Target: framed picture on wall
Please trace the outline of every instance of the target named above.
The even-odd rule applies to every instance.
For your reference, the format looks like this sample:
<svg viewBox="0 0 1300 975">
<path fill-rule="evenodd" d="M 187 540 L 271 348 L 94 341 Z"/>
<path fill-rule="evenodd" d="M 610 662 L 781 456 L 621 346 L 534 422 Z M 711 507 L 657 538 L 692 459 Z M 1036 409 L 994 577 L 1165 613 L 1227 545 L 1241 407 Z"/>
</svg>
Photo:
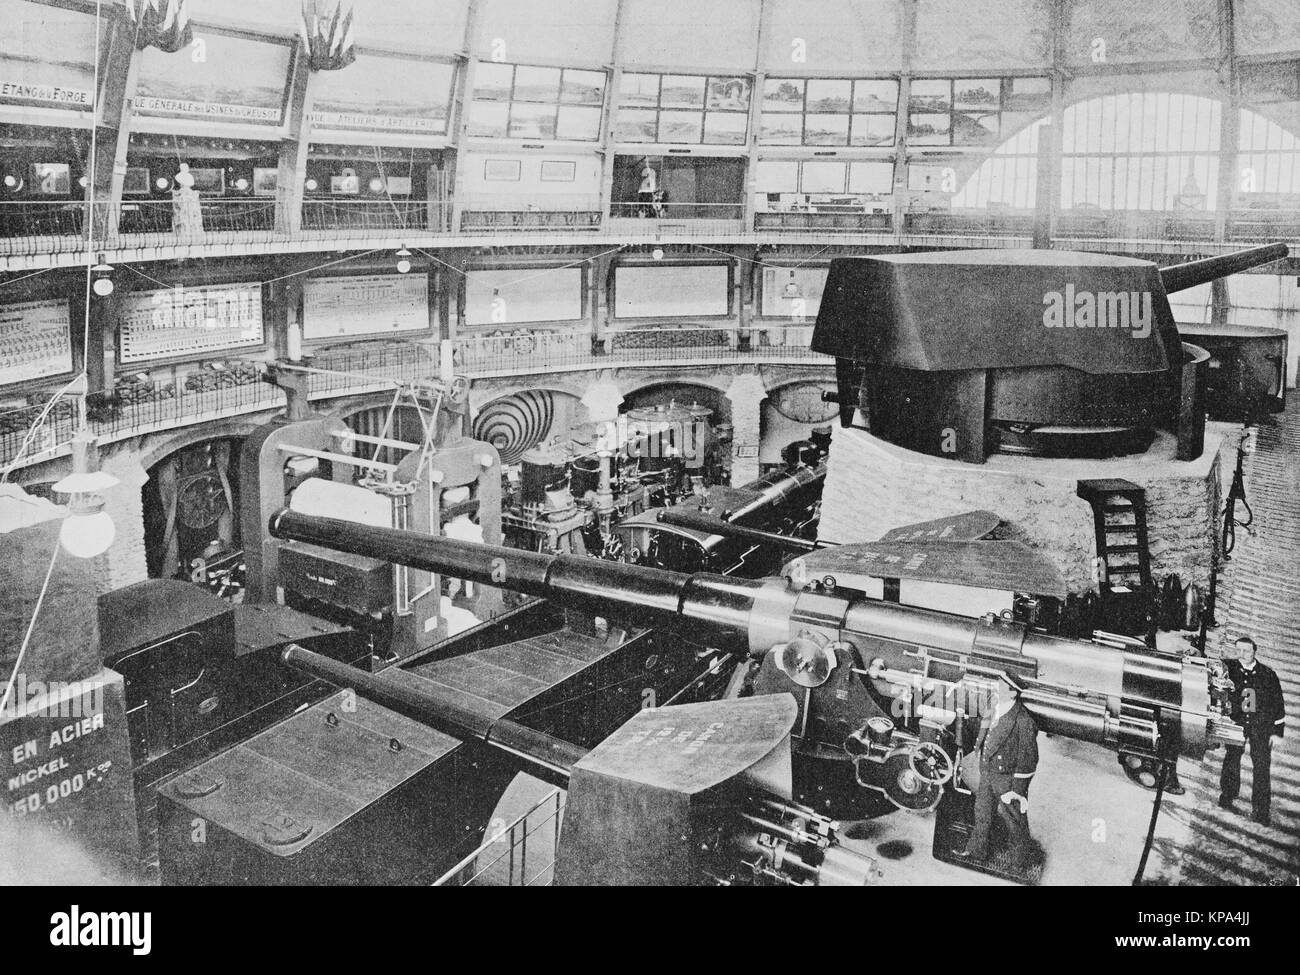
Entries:
<svg viewBox="0 0 1300 975">
<path fill-rule="evenodd" d="M 148 195 L 150 191 L 150 170 L 146 167 L 128 167 L 124 176 L 123 195 Z"/>
<path fill-rule="evenodd" d="M 412 192 L 412 179 L 408 176 L 389 176 L 384 179 L 384 191 L 391 196 L 409 196 Z"/>
<path fill-rule="evenodd" d="M 32 191 L 40 195 L 69 195 L 71 186 L 70 169 L 68 164 L 60 163 L 38 163 L 32 165 Z"/>
<path fill-rule="evenodd" d="M 541 163 L 540 177 L 542 181 L 571 182 L 576 181 L 576 161 L 546 160 Z"/>
<path fill-rule="evenodd" d="M 272 197 L 276 195 L 278 187 L 278 167 L 255 167 L 253 175 L 253 191 L 255 196 L 264 197 Z"/>
<path fill-rule="evenodd" d="M 334 175 L 330 177 L 330 193 L 336 195 L 357 195 L 360 191 L 359 177 L 355 173 L 349 172 L 343 175 Z"/>
<path fill-rule="evenodd" d="M 213 195 L 224 195 L 225 191 L 224 169 L 218 168 L 191 168 L 190 172 L 194 179 L 193 189 L 198 192 Z"/>
<path fill-rule="evenodd" d="M 487 159 L 484 163 L 484 181 L 519 181 L 521 177 L 521 161 L 517 159 Z"/>
</svg>

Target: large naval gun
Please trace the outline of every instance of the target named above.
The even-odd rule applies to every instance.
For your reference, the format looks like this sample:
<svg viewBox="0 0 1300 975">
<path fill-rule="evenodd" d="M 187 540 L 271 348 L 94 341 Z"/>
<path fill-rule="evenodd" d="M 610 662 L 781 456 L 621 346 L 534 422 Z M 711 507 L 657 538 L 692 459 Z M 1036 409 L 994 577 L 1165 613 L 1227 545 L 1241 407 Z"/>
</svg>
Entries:
<svg viewBox="0 0 1300 975">
<path fill-rule="evenodd" d="M 270 534 L 544 598 L 572 610 L 611 620 L 648 622 L 677 620 L 704 630 L 742 634 L 750 657 L 734 674 L 727 695 L 737 697 L 790 693 L 798 706 L 793 743 L 793 799 L 825 815 L 851 820 L 896 808 L 923 812 L 937 807 L 947 789 L 959 787 L 961 756 L 968 754 L 1001 677 L 1009 677 L 1044 732 L 1169 761 L 1181 756 L 1197 759 L 1218 743 L 1241 743 L 1242 731 L 1226 714 L 1226 681 L 1216 662 L 1157 652 L 1127 638 L 1096 635 L 1090 640 L 1056 638 L 1000 615 L 973 618 L 866 597 L 827 578 L 807 582 L 796 576 L 751 580 L 705 573 L 690 574 L 570 556 L 533 553 L 324 518 L 285 509 L 271 519 Z M 451 716 L 491 741 L 491 722 L 466 712 L 463 700 L 440 701 L 434 688 L 420 701 L 424 714 Z M 402 683 L 390 670 L 373 676 L 375 689 Z M 330 673 L 301 658 L 294 664 L 327 680 Z"/>
<path fill-rule="evenodd" d="M 1059 456 L 1101 456 L 1145 450 L 1159 428 L 1177 435 L 1179 459 L 1192 460 L 1202 452 L 1209 352 L 1181 341 L 1167 295 L 1288 257 L 1285 244 L 1273 244 L 1163 268 L 1150 261 L 1115 255 L 1045 250 L 975 250 L 878 255 L 832 260 L 810 348 L 835 357 L 841 424 L 850 427 L 861 411 L 875 436 L 914 451 L 979 463 L 994 451 Z"/>
</svg>

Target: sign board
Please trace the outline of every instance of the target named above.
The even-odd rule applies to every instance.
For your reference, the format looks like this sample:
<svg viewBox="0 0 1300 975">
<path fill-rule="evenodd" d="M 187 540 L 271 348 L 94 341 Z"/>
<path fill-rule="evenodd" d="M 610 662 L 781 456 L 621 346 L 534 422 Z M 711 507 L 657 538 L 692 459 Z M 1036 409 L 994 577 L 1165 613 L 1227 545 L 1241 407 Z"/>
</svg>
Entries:
<svg viewBox="0 0 1300 975">
<path fill-rule="evenodd" d="M 68 302 L 64 300 L 51 300 L 0 305 L 0 386 L 72 372 L 72 363 Z"/>
<path fill-rule="evenodd" d="M 132 293 L 123 297 L 121 304 L 119 361 L 126 363 L 237 348 L 260 347 L 264 344 L 261 283 L 249 282 L 236 284 L 177 288 Z"/>
<path fill-rule="evenodd" d="M 408 275 L 396 274 L 311 278 L 304 281 L 303 335 L 306 340 L 430 330 L 428 276 L 417 273 Z"/>
<path fill-rule="evenodd" d="M 132 863 L 139 854 L 123 678 L 113 671 L 103 670 L 86 680 L 30 686 L 20 679 L 0 715 L 0 779 L 4 784 L 4 811 L 18 830 L 33 825 L 32 841 L 50 843 L 50 833 L 68 836 L 74 847 L 112 855 L 119 865 Z"/>
</svg>

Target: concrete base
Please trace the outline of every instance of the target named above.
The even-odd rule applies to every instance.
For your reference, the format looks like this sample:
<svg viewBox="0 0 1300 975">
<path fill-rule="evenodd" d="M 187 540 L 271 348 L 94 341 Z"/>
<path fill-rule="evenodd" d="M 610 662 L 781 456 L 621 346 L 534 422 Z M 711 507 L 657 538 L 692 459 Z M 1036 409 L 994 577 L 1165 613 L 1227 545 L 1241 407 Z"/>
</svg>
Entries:
<svg viewBox="0 0 1300 975">
<path fill-rule="evenodd" d="M 1145 453 L 1103 459 L 1059 459 L 997 454 L 981 465 L 933 457 L 897 447 L 858 429 L 836 429 L 830 450 L 819 532 L 822 539 L 842 543 L 873 540 L 893 528 L 975 509 L 989 509 L 1003 518 L 1000 536 L 1020 540 L 1043 551 L 1061 570 L 1071 591 L 1079 593 L 1091 588 L 1091 561 L 1096 552 L 1091 508 L 1075 494 L 1079 479 L 1121 478 L 1146 488 L 1152 571 L 1157 580 L 1176 572 L 1183 583 L 1196 582 L 1204 591 L 1208 586 L 1220 500 L 1219 467 L 1230 463 L 1236 425 L 1208 423 L 1202 457 L 1189 462 L 1175 460 L 1175 437 L 1162 431 Z"/>
</svg>

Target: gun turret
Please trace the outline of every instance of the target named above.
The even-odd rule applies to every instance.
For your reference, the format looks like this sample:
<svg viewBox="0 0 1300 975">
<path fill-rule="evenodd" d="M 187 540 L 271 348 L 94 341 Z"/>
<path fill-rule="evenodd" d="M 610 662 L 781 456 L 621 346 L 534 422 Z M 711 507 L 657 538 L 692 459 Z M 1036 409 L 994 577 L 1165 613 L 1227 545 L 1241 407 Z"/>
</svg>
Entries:
<svg viewBox="0 0 1300 975">
<path fill-rule="evenodd" d="M 981 463 L 991 451 L 1096 457 L 1145 450 L 1159 428 L 1177 433 L 1179 460 L 1194 460 L 1203 450 L 1204 409 L 1200 391 L 1207 354 L 1181 342 L 1167 294 L 1287 257 L 1287 245 L 1275 244 L 1160 269 L 1152 262 L 1124 256 L 1047 250 L 979 250 L 876 255 L 832 260 L 810 348 L 836 358 L 837 390 L 842 426 L 852 425 L 859 410 L 869 419 L 871 434 L 910 450 Z"/>
<path fill-rule="evenodd" d="M 999 675 L 1009 675 L 1024 688 L 1022 699 L 1045 731 L 1118 749 L 1201 757 L 1209 745 L 1240 742 L 1241 730 L 1226 717 L 1221 676 L 1209 662 L 1156 652 L 1123 638 L 1086 641 L 1053 637 L 997 616 L 976 619 L 868 598 L 855 591 L 815 584 L 797 589 L 783 579 L 746 580 L 704 573 L 687 574 L 571 556 L 540 554 L 307 515 L 286 509 L 271 519 L 272 534 L 544 598 L 597 615 L 642 621 L 675 620 L 714 625 L 746 635 L 764 689 L 809 690 L 800 738 L 840 748 L 872 718 L 891 718 L 900 728 L 910 722 L 949 730 L 954 720 L 979 714 L 975 698 L 986 694 Z M 814 722 L 821 696 L 835 721 Z"/>
</svg>

